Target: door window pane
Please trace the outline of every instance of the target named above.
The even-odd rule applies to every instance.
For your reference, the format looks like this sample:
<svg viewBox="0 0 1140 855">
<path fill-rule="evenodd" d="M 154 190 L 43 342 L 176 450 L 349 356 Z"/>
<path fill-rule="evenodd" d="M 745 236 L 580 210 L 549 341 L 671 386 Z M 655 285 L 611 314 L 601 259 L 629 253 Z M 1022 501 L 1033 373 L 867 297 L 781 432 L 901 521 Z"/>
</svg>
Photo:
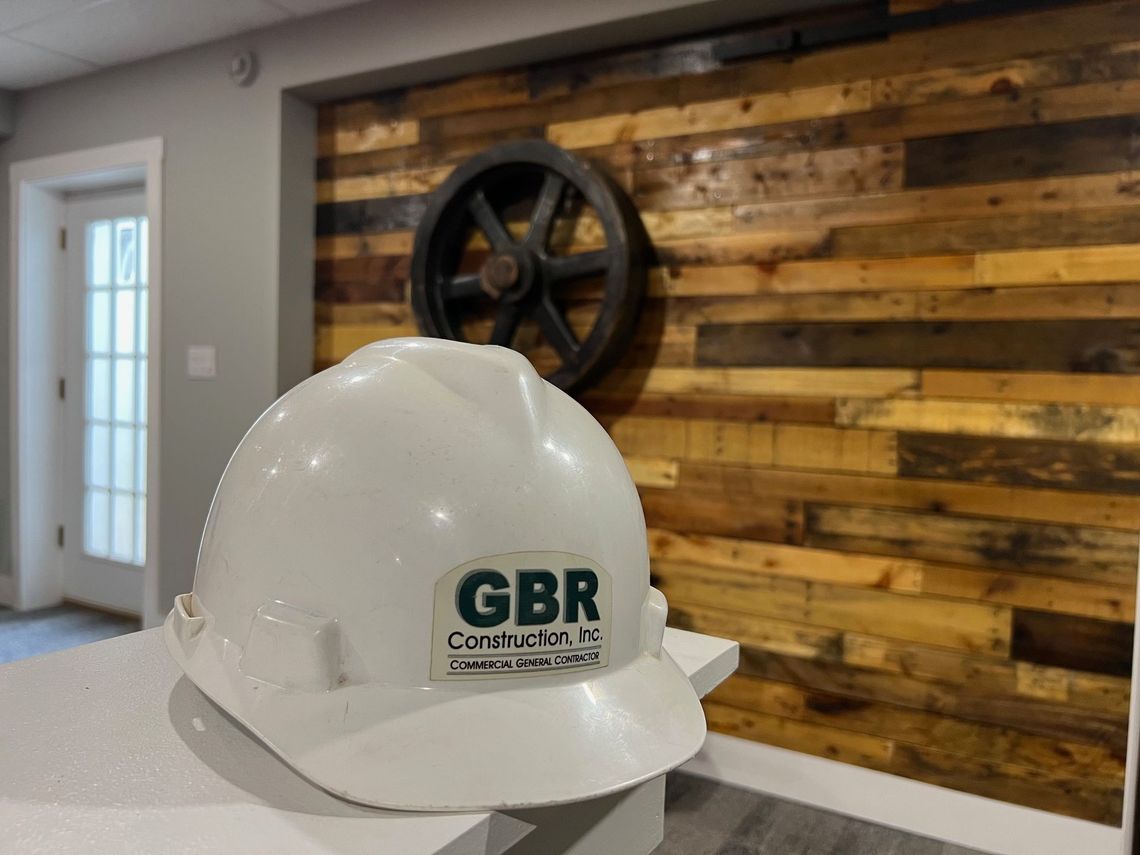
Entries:
<svg viewBox="0 0 1140 855">
<path fill-rule="evenodd" d="M 134 556 L 134 499 L 132 495 L 120 493 L 112 493 L 112 532 L 111 557 L 118 561 L 131 562 Z"/>
<path fill-rule="evenodd" d="M 135 220 L 130 218 L 123 218 L 115 221 L 115 244 L 116 254 L 115 267 L 116 273 L 115 282 L 116 286 L 133 286 L 136 281 L 136 265 L 137 261 L 136 246 L 136 237 L 137 233 Z"/>
<path fill-rule="evenodd" d="M 110 421 L 111 370 L 111 360 L 107 358 L 89 357 L 87 368 L 87 379 L 86 414 L 88 420 Z"/>
<path fill-rule="evenodd" d="M 87 486 L 106 488 L 110 487 L 111 455 L 111 440 L 110 429 L 106 424 L 91 424 L 87 434 L 86 452 L 87 456 Z"/>
<path fill-rule="evenodd" d="M 145 563 L 146 470 L 147 298 L 146 218 L 126 217 L 89 222 L 86 232 L 85 404 L 84 409 L 84 550 L 92 556 L 141 565 Z"/>
<path fill-rule="evenodd" d="M 108 221 L 92 222 L 88 229 L 88 287 L 107 287 L 110 283 L 111 257 L 111 223 Z"/>
<path fill-rule="evenodd" d="M 102 490 L 89 490 L 85 494 L 85 507 L 84 522 L 85 534 L 84 543 L 86 553 L 97 556 L 105 556 L 109 555 L 110 508 L 109 503 L 109 493 Z"/>
<path fill-rule="evenodd" d="M 90 291 L 88 305 L 87 344 L 88 352 L 102 354 L 108 353 L 110 349 L 111 325 L 111 294 L 106 291 Z"/>
<path fill-rule="evenodd" d="M 136 293 L 133 289 L 125 289 L 116 291 L 115 298 L 115 353 L 120 354 L 133 354 L 135 347 L 136 321 L 135 313 Z"/>
</svg>

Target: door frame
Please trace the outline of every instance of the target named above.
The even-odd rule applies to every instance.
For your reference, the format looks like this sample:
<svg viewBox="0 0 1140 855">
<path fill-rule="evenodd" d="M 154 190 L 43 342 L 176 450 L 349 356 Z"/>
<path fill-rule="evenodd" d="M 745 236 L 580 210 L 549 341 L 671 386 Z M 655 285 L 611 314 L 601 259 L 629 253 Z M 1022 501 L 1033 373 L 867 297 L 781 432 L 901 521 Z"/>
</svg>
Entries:
<svg viewBox="0 0 1140 855">
<path fill-rule="evenodd" d="M 65 278 L 64 256 L 59 240 L 66 193 L 131 182 L 142 183 L 149 226 L 149 294 L 148 341 L 147 558 L 143 573 L 143 624 L 148 627 L 162 622 L 158 600 L 161 404 L 162 200 L 163 139 L 152 138 L 11 163 L 10 170 L 10 286 L 9 293 L 10 517 L 12 585 L 0 595 L 12 607 L 23 610 L 59 604 L 63 595 L 62 551 L 56 538 L 60 519 L 60 409 L 56 385 L 61 369 L 61 332 L 58 328 L 60 294 Z"/>
</svg>

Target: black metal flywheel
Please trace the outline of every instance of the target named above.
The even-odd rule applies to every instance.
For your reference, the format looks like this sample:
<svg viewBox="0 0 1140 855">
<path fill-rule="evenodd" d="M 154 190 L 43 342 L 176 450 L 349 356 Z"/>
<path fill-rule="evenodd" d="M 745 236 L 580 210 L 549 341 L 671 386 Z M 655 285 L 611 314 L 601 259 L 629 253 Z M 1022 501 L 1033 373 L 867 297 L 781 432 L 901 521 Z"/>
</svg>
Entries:
<svg viewBox="0 0 1140 855">
<path fill-rule="evenodd" d="M 548 142 L 537 140 L 499 144 L 477 155 L 455 169 L 433 195 L 417 229 L 411 270 L 413 307 L 422 333 L 436 337 L 526 349 L 545 343 L 550 348 L 538 363 L 546 379 L 566 391 L 579 391 L 598 379 L 620 356 L 629 343 L 646 286 L 648 245 L 639 217 L 622 190 L 589 163 Z"/>
</svg>

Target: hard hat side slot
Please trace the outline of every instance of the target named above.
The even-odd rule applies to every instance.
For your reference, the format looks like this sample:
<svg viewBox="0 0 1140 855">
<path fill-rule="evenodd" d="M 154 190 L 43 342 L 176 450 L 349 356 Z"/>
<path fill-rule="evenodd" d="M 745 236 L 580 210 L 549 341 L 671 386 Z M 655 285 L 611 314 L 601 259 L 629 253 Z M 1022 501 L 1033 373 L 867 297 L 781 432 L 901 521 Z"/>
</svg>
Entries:
<svg viewBox="0 0 1140 855">
<path fill-rule="evenodd" d="M 245 676 L 286 689 L 311 692 L 325 692 L 336 687 L 340 671 L 341 643 L 339 627 L 335 619 L 312 613 L 280 601 L 272 601 L 261 605 L 253 619 L 248 638 L 240 659 L 239 669 Z"/>
<path fill-rule="evenodd" d="M 642 650 L 659 659 L 661 654 L 668 611 L 667 601 L 663 593 L 651 586 L 648 590 L 643 606 L 641 626 L 642 632 Z"/>
</svg>

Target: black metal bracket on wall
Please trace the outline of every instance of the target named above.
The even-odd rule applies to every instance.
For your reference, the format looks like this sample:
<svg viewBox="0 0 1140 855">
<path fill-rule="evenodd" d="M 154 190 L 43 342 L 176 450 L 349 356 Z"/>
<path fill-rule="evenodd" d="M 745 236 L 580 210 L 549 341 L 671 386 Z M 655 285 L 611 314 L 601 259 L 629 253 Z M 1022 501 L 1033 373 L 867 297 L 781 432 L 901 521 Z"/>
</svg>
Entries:
<svg viewBox="0 0 1140 855">
<path fill-rule="evenodd" d="M 876 0 L 866 8 L 866 13 L 846 20 L 815 24 L 792 25 L 768 28 L 727 38 L 713 48 L 713 55 L 718 61 L 726 63 L 773 55 L 887 38 L 894 34 L 1006 15 L 1079 4 L 1079 0 L 978 0 L 968 3 L 952 3 L 927 10 L 891 15 L 888 0 Z"/>
</svg>

